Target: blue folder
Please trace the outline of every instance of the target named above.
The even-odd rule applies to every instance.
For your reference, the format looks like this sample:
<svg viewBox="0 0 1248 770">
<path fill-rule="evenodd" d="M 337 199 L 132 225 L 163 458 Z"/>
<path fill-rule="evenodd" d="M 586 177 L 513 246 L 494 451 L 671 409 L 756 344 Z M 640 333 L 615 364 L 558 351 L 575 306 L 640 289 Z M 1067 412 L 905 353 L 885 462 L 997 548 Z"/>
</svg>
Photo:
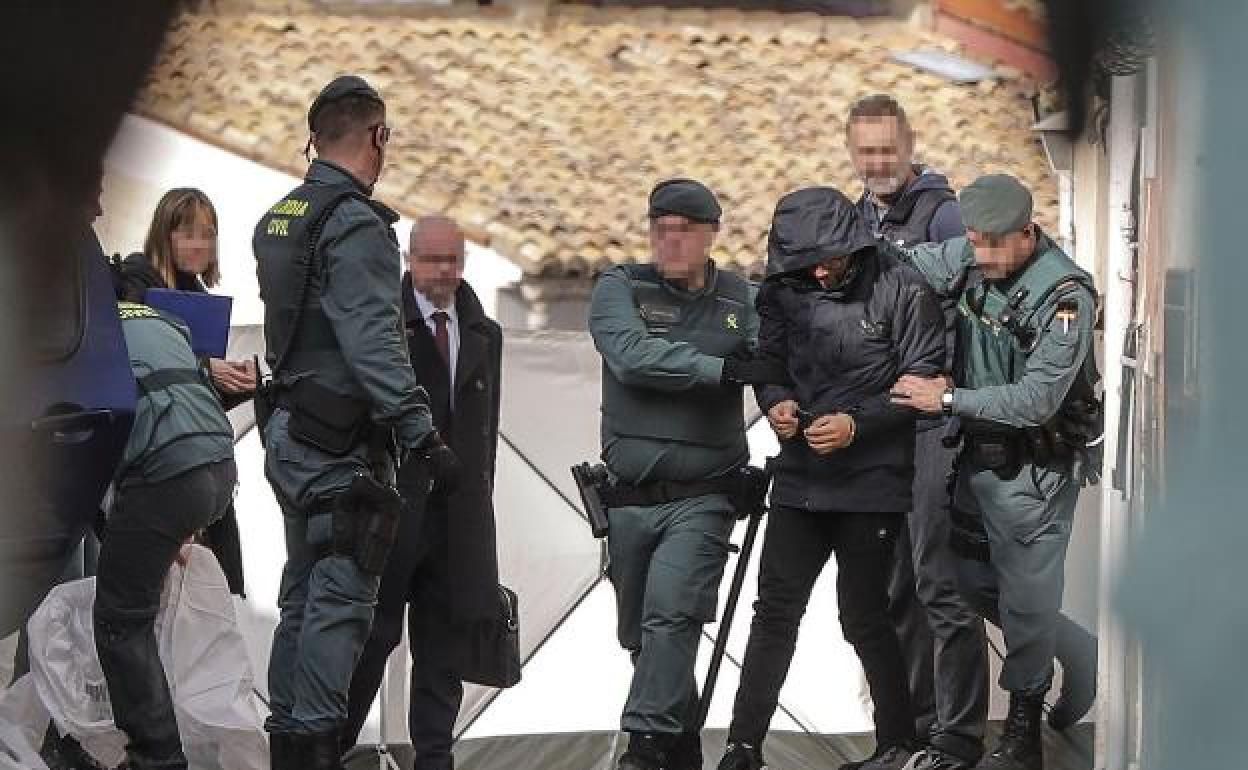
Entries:
<svg viewBox="0 0 1248 770">
<path fill-rule="evenodd" d="M 144 296 L 145 304 L 179 318 L 190 328 L 192 342 L 192 348 L 196 355 L 217 358 L 225 358 L 228 342 L 232 304 L 232 298 L 213 294 L 165 289 L 148 289 Z"/>
</svg>

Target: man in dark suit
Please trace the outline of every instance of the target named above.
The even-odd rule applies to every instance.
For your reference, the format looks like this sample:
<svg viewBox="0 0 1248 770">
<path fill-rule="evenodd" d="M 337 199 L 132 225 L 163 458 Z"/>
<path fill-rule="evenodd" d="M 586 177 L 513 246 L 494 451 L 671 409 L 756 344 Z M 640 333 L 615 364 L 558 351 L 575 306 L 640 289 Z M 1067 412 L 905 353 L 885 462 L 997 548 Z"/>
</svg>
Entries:
<svg viewBox="0 0 1248 770">
<path fill-rule="evenodd" d="M 498 431 L 502 334 L 498 324 L 486 316 L 476 294 L 462 278 L 465 255 L 465 238 L 455 222 L 445 217 L 424 217 L 413 225 L 402 297 L 410 359 L 419 383 L 427 390 L 435 425 L 461 463 L 460 484 L 450 495 L 435 489 L 424 516 L 404 518 L 381 582 L 372 631 L 352 679 L 344 745 L 353 746 L 381 683 L 387 659 L 401 637 L 404 606 L 410 602 L 409 633 L 412 661 L 409 731 L 415 753 L 414 770 L 453 770 L 452 732 L 463 696 L 460 634 L 475 623 L 496 617 L 499 598 L 492 495 Z"/>
</svg>

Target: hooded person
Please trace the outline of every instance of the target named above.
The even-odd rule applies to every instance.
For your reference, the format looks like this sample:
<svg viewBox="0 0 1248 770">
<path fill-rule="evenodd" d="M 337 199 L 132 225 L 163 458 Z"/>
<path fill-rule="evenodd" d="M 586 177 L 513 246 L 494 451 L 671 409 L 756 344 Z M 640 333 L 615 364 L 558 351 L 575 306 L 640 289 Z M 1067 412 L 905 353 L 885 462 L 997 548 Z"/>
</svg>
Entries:
<svg viewBox="0 0 1248 770">
<path fill-rule="evenodd" d="M 916 746 L 915 724 L 900 643 L 887 615 L 887 589 L 896 539 L 911 504 L 916 412 L 891 405 L 889 391 L 897 372 L 941 372 L 944 359 L 943 322 L 939 307 L 920 275 L 878 246 L 852 202 L 836 189 L 815 186 L 788 194 L 776 206 L 769 238 L 766 277 L 756 302 L 760 320 L 759 354 L 784 365 L 793 384 L 759 386 L 755 394 L 781 444 L 760 566 L 758 596 L 725 754 L 719 770 L 756 770 L 764 766 L 761 747 L 795 648 L 798 627 L 817 577 L 834 552 L 838 563 L 837 594 L 844 636 L 855 649 L 866 672 L 875 709 L 877 751 L 865 761 L 848 765 L 873 770 L 901 770 Z"/>
</svg>

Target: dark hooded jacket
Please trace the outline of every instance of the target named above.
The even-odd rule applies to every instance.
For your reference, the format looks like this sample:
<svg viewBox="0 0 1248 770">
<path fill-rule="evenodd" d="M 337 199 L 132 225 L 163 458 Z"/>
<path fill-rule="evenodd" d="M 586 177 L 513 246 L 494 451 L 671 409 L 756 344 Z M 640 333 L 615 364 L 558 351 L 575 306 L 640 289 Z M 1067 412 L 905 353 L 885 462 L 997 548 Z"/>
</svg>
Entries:
<svg viewBox="0 0 1248 770">
<path fill-rule="evenodd" d="M 759 353 L 784 360 L 794 385 L 758 387 L 757 398 L 764 411 L 789 398 L 816 416 L 841 412 L 854 417 L 857 435 L 849 446 L 820 457 L 800 435 L 783 443 L 772 495 L 773 504 L 815 511 L 874 512 L 905 512 L 911 508 L 915 412 L 891 405 L 889 391 L 901 374 L 931 376 L 941 372 L 944 359 L 943 321 L 939 307 L 921 275 L 878 246 L 852 202 L 835 189 L 823 187 L 799 190 L 782 198 L 775 209 L 769 238 L 767 276 L 756 301 L 761 320 Z M 815 281 L 810 269 L 823 260 L 845 254 L 854 254 L 849 272 L 839 286 L 826 289 Z"/>
</svg>

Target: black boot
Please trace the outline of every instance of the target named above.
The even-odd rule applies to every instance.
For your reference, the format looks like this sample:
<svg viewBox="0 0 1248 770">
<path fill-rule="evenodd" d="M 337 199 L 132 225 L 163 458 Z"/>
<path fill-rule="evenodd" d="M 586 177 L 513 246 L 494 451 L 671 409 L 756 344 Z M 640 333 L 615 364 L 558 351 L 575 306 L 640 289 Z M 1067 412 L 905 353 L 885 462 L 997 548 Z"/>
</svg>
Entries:
<svg viewBox="0 0 1248 770">
<path fill-rule="evenodd" d="M 762 756 L 761 747 L 735 741 L 729 741 L 726 747 L 725 752 L 718 766 L 718 770 L 767 770 L 767 766 Z"/>
<path fill-rule="evenodd" d="M 1043 758 L 1041 728 L 1043 700 L 1042 696 L 1028 696 L 1012 693 L 1010 697 L 1010 707 L 1001 738 L 995 749 L 976 766 L 976 770 L 1043 770 Z"/>
<path fill-rule="evenodd" d="M 692 732 L 683 732 L 676 740 L 669 753 L 667 764 L 664 770 L 703 770 L 704 760 L 700 733 Z"/>
<path fill-rule="evenodd" d="M 1097 638 L 1066 618 L 1058 627 L 1057 659 L 1062 668 L 1062 683 L 1059 695 L 1048 716 L 1049 725 L 1055 730 L 1063 731 L 1077 723 L 1087 714 L 1095 701 L 1097 682 Z"/>
<path fill-rule="evenodd" d="M 668 753 L 677 736 L 657 733 L 635 733 L 629 733 L 629 746 L 617 765 L 617 770 L 667 770 Z"/>
<path fill-rule="evenodd" d="M 301 745 L 296 736 L 290 733 L 274 732 L 269 734 L 269 742 L 270 764 L 271 770 L 302 770 L 304 763 L 304 758 L 299 751 Z"/>
<path fill-rule="evenodd" d="M 297 751 L 301 753 L 302 764 L 298 770 L 344 770 L 341 763 L 340 732 L 336 729 L 317 733 L 297 734 L 293 736 L 296 740 Z"/>
</svg>

